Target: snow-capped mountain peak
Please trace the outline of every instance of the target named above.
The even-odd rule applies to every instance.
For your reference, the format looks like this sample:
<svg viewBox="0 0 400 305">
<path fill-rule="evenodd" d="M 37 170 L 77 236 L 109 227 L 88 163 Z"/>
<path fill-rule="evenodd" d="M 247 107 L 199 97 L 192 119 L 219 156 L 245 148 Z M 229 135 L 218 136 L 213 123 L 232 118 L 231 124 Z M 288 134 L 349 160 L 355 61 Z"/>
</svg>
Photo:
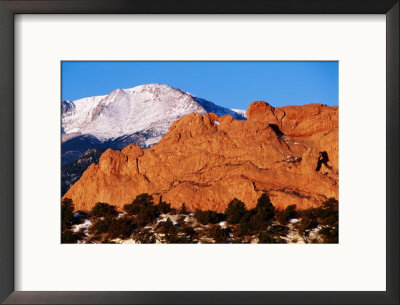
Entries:
<svg viewBox="0 0 400 305">
<path fill-rule="evenodd" d="M 118 89 L 113 91 L 107 95 L 90 97 L 72 101 L 62 101 L 62 125 L 63 131 L 66 135 L 74 133 L 84 135 L 91 135 L 101 140 L 105 140 L 112 139 L 149 129 L 153 129 L 161 136 L 167 132 L 172 123 L 181 117 L 190 113 L 195 112 L 202 113 L 213 112 L 219 115 L 231 114 L 238 119 L 244 119 L 243 115 L 238 111 L 218 106 L 209 101 L 196 97 L 191 94 L 164 84 L 148 84 L 126 89 Z M 150 142 L 154 142 L 153 138 Z"/>
</svg>

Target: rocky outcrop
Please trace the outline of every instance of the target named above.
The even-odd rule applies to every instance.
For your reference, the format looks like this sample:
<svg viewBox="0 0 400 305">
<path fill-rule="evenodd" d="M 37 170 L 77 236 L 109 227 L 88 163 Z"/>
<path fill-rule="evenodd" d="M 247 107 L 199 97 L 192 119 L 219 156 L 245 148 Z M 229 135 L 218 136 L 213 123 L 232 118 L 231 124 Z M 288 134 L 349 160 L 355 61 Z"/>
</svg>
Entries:
<svg viewBox="0 0 400 305">
<path fill-rule="evenodd" d="M 268 192 L 272 202 L 277 208 L 284 208 L 291 204 L 296 204 L 298 208 L 318 206 L 329 197 L 338 198 L 338 108 L 319 104 L 275 108 L 264 102 L 253 102 L 247 112 L 248 121 L 235 120 L 231 115 L 219 116 L 212 113 L 204 114 L 192 113 L 176 121 L 159 143 L 148 149 L 143 149 L 134 145 L 129 145 L 121 151 L 109 149 L 103 153 L 98 164 L 92 164 L 63 197 L 72 199 L 77 210 L 89 210 L 98 202 L 106 202 L 120 207 L 132 201 L 138 194 L 147 193 L 170 203 L 174 207 L 180 207 L 183 202 L 192 210 L 197 208 L 223 211 L 230 200 L 236 197 L 246 203 L 249 208 L 253 208 L 262 192 Z M 325 150 L 329 157 L 328 167 L 323 164 L 320 171 L 316 171 L 319 153 Z"/>
<path fill-rule="evenodd" d="M 248 120 L 262 122 L 270 124 L 277 124 L 286 135 L 292 137 L 304 137 L 312 135 L 319 132 L 334 130 L 338 128 L 338 106 L 333 106 L 329 107 L 325 105 L 317 104 L 310 104 L 302 106 L 290 106 L 275 108 L 264 102 L 253 102 L 248 109 L 247 116 Z"/>
</svg>

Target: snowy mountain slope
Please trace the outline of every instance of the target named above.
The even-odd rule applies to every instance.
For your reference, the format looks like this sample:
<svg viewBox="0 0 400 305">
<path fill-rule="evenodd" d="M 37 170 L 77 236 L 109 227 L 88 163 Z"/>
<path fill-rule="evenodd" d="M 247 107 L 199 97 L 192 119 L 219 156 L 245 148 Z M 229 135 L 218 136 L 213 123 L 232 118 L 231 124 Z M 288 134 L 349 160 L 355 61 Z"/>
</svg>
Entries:
<svg viewBox="0 0 400 305">
<path fill-rule="evenodd" d="M 231 114 L 237 119 L 245 119 L 245 111 L 222 107 L 184 91 L 166 85 L 154 84 L 147 84 L 128 89 L 118 89 L 107 95 L 90 97 L 72 101 L 62 101 L 62 165 L 70 164 L 79 158 L 89 149 L 105 149 L 109 148 L 120 149 L 130 144 L 135 144 L 145 148 L 156 144 L 168 131 L 170 126 L 181 117 L 193 112 L 204 113 L 213 112 L 219 115 Z"/>
<path fill-rule="evenodd" d="M 219 115 L 231 114 L 237 119 L 245 119 L 245 111 L 229 109 L 216 105 L 209 101 L 196 97 L 191 94 L 167 85 L 149 84 L 127 89 L 118 89 L 107 95 L 83 98 L 75 101 L 62 101 L 62 153 L 61 157 L 62 171 L 62 194 L 68 191 L 69 187 L 80 178 L 85 169 L 92 163 L 97 163 L 101 153 L 108 148 L 121 149 L 130 144 L 135 144 L 146 148 L 159 142 L 168 131 L 170 126 L 181 117 L 193 112 L 203 113 L 213 112 Z"/>
<path fill-rule="evenodd" d="M 247 118 L 247 110 L 237 109 L 232 109 L 234 108 L 230 109 L 234 112 L 238 113 L 240 115 L 245 118 Z"/>
<path fill-rule="evenodd" d="M 62 120 L 63 138 L 73 134 L 80 135 L 91 135 L 103 141 L 120 137 L 151 129 L 156 137 L 149 138 L 146 144 L 151 145 L 157 142 L 166 133 L 173 122 L 185 115 L 195 112 L 202 113 L 213 112 L 219 115 L 231 114 L 238 119 L 246 119 L 241 113 L 216 105 L 209 101 L 194 96 L 181 90 L 173 88 L 167 85 L 149 84 L 127 89 L 118 89 L 105 96 L 90 97 L 74 101 L 62 101 Z"/>
</svg>

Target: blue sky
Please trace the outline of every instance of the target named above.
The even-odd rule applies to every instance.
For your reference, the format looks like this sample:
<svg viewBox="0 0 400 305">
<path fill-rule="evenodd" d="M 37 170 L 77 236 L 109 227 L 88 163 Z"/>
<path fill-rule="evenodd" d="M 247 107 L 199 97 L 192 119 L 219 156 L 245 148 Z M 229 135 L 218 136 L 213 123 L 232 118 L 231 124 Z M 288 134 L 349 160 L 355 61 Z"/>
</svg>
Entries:
<svg viewBox="0 0 400 305">
<path fill-rule="evenodd" d="M 319 103 L 331 105 L 338 105 L 338 62 L 334 61 L 326 62 L 277 62 L 183 62 L 110 62 L 82 61 L 78 62 L 68 61 L 62 63 L 62 100 L 74 100 L 85 97 L 99 95 L 105 95 L 118 88 L 129 88 L 143 84 L 154 83 L 167 84 L 171 86 L 191 93 L 199 97 L 207 99 L 219 105 L 231 108 L 247 109 L 251 101 L 263 100 L 276 107 L 288 105 L 301 105 L 309 103 Z"/>
</svg>

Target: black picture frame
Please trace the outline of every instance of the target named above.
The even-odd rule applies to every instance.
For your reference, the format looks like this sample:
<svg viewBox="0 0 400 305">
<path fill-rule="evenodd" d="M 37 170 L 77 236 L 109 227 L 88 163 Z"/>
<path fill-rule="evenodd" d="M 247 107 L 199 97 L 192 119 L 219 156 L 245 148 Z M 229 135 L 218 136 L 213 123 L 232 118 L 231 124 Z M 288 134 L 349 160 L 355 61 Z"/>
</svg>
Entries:
<svg viewBox="0 0 400 305">
<path fill-rule="evenodd" d="M 7 304 L 399 304 L 399 168 L 399 133 L 400 129 L 399 112 L 399 14 L 400 10 L 399 0 L 229 0 L 111 0 L 13 1 L 0 0 L 0 137 L 1 141 L 0 160 L 0 190 L 1 194 L 0 213 L 0 300 Z M 358 292 L 354 291 L 340 292 L 315 292 L 311 291 L 299 292 L 292 291 L 272 292 L 178 292 L 105 292 L 45 292 L 14 291 L 14 129 L 14 14 L 40 14 L 121 14 L 251 14 L 385 14 L 387 23 L 386 36 L 387 40 L 386 53 L 387 62 L 386 111 L 386 154 L 387 158 L 386 173 L 386 233 L 386 276 L 387 290 L 382 292 L 376 291 Z"/>
</svg>

